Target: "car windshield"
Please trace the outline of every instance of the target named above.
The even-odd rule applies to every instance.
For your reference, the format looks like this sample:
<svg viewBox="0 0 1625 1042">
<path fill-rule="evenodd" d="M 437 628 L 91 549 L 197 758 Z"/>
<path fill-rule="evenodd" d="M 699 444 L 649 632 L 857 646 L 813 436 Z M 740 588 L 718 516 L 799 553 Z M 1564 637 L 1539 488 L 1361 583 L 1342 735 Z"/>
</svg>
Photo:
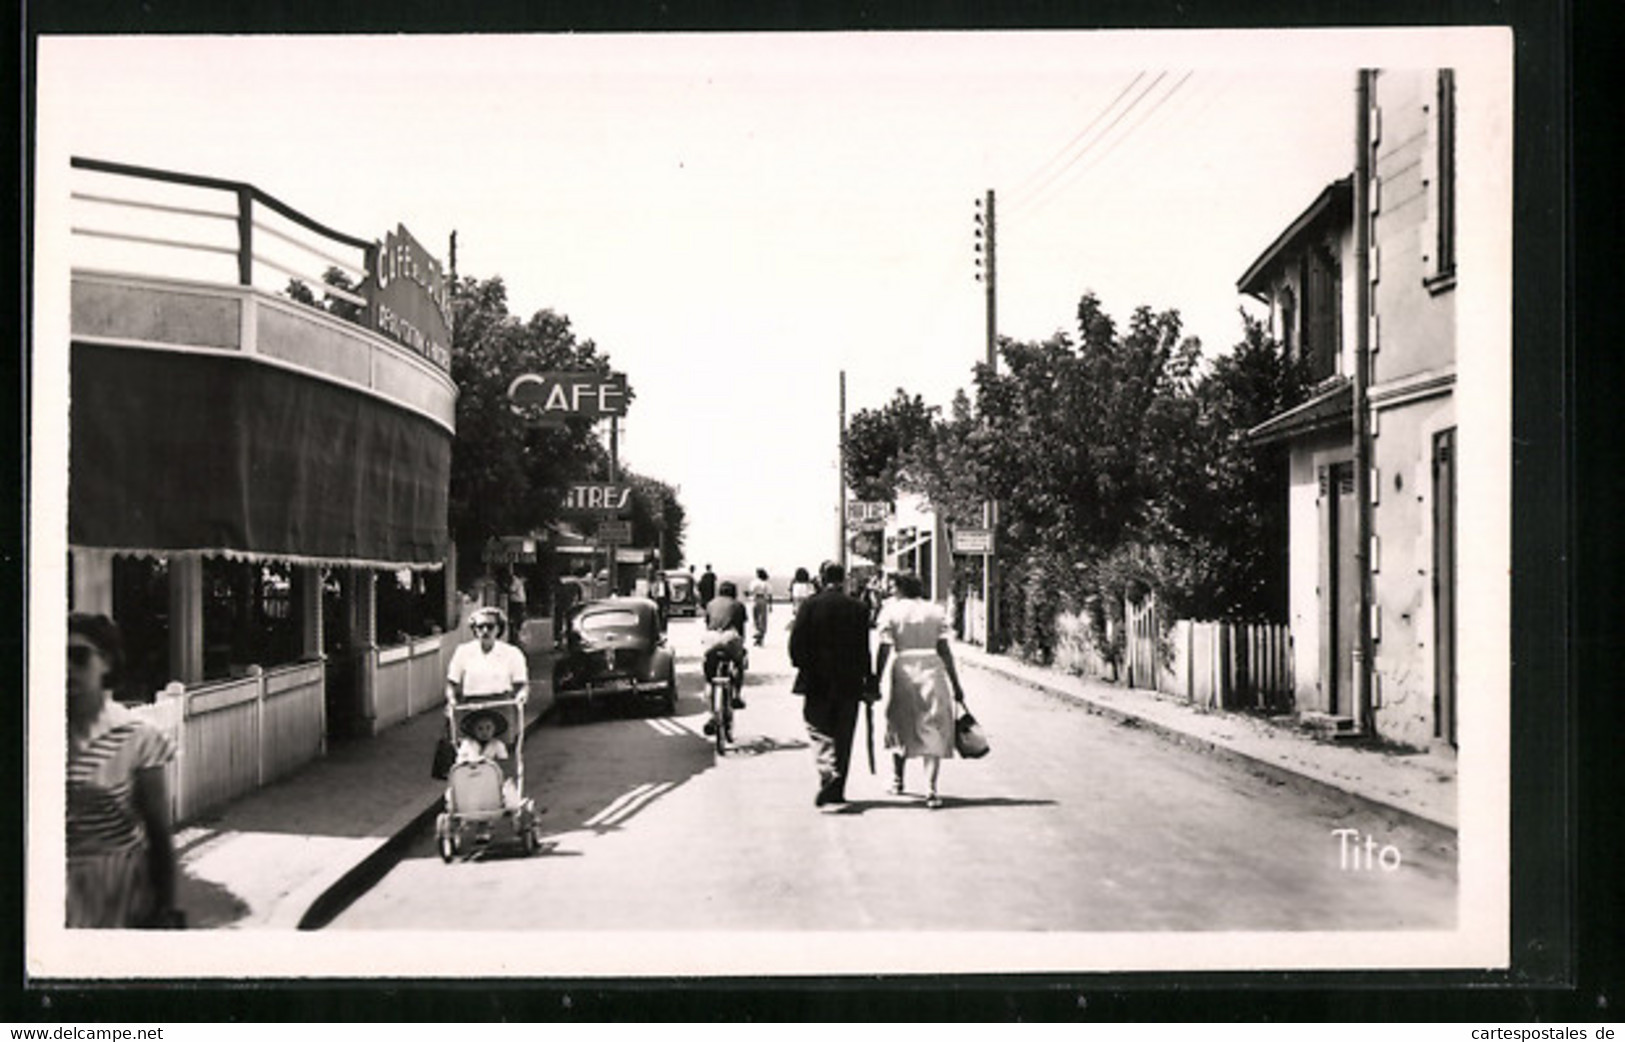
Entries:
<svg viewBox="0 0 1625 1042">
<path fill-rule="evenodd" d="M 685 575 L 683 576 L 673 576 L 668 579 L 669 584 L 674 591 L 685 593 L 688 591 L 691 585 L 691 579 Z"/>
<path fill-rule="evenodd" d="M 635 612 L 627 610 L 593 612 L 585 614 L 579 619 L 579 628 L 583 634 L 590 635 L 615 630 L 635 630 L 638 625 L 638 617 Z"/>
</svg>

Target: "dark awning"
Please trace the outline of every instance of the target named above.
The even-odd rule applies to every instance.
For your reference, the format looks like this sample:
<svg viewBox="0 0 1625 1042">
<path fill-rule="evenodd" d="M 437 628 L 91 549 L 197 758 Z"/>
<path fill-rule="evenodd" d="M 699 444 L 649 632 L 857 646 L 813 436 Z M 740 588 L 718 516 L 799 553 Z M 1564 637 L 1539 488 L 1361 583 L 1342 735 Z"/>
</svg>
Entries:
<svg viewBox="0 0 1625 1042">
<path fill-rule="evenodd" d="M 1352 384 L 1345 380 L 1341 380 L 1336 384 L 1324 390 L 1297 406 L 1280 414 L 1249 430 L 1245 440 L 1251 444 L 1260 445 L 1291 439 L 1306 434 L 1339 429 L 1351 429 L 1352 411 Z"/>
<path fill-rule="evenodd" d="M 384 568 L 438 567 L 445 560 L 451 435 L 434 421 L 353 389 L 241 358 L 74 343 L 71 356 L 69 543 L 78 546 L 167 555 L 193 553 Z"/>
</svg>

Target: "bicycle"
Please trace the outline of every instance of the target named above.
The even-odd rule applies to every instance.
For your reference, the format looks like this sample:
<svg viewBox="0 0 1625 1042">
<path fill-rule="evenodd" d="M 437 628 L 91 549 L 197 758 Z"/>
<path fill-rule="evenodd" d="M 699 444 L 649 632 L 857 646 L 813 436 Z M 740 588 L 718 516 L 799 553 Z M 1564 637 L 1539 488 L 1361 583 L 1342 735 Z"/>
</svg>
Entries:
<svg viewBox="0 0 1625 1042">
<path fill-rule="evenodd" d="M 735 702 L 742 684 L 737 661 L 730 657 L 724 657 L 708 681 L 709 694 L 710 724 L 708 730 L 714 738 L 718 755 L 725 755 L 728 744 L 733 741 L 732 728 Z"/>
</svg>

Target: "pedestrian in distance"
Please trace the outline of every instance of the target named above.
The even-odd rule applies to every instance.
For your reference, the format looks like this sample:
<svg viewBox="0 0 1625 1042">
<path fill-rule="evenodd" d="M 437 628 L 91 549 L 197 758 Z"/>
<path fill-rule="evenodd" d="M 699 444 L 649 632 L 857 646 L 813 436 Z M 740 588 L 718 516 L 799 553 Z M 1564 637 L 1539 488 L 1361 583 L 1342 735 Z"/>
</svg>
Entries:
<svg viewBox="0 0 1625 1042">
<path fill-rule="evenodd" d="M 656 602 L 658 619 L 661 632 L 666 632 L 671 606 L 671 594 L 670 585 L 658 562 L 651 562 L 648 570 L 647 587 L 648 597 Z"/>
<path fill-rule="evenodd" d="M 755 578 L 748 588 L 754 627 L 754 643 L 759 647 L 763 645 L 767 629 L 771 607 L 771 589 L 767 570 L 757 567 Z"/>
<path fill-rule="evenodd" d="M 553 592 L 552 625 L 554 644 L 558 645 L 563 641 L 571 611 L 580 602 L 582 595 L 582 585 L 572 577 L 561 574 L 556 581 Z"/>
<path fill-rule="evenodd" d="M 962 703 L 964 695 L 950 648 L 948 616 L 940 606 L 924 598 L 923 582 L 913 573 L 900 573 L 893 578 L 895 594 L 880 610 L 875 672 L 887 689 L 885 746 L 893 757 L 892 795 L 903 794 L 906 759 L 918 757 L 924 759 L 928 788 L 926 806 L 934 810 L 942 805 L 937 786 L 941 760 L 953 755 L 956 717 L 955 702 Z"/>
<path fill-rule="evenodd" d="M 867 610 L 862 602 L 844 591 L 845 569 L 840 563 L 828 562 L 821 569 L 821 589 L 801 604 L 790 634 L 790 656 L 798 674 L 793 690 L 804 696 L 803 717 L 813 746 L 819 777 L 815 806 L 844 805 L 846 784 L 859 706 L 876 700 L 877 692 L 870 656 Z"/>
<path fill-rule="evenodd" d="M 122 637 L 116 624 L 106 616 L 73 612 L 68 619 L 66 696 L 68 744 L 66 822 L 67 883 L 66 924 L 69 928 L 176 928 L 184 925 L 184 916 L 175 906 L 176 861 L 166 769 L 175 752 L 169 736 L 108 695 L 123 665 Z"/>
<path fill-rule="evenodd" d="M 705 569 L 698 582 L 699 605 L 703 611 L 717 594 L 717 578 L 710 564 L 706 564 Z"/>
<path fill-rule="evenodd" d="M 508 592 L 509 596 L 509 616 L 512 620 L 512 643 L 522 648 L 522 630 L 527 614 L 527 583 L 519 571 L 515 570 L 510 573 Z"/>
<path fill-rule="evenodd" d="M 802 603 L 806 601 L 817 589 L 805 567 L 797 567 L 789 591 L 791 611 L 791 625 Z"/>
</svg>

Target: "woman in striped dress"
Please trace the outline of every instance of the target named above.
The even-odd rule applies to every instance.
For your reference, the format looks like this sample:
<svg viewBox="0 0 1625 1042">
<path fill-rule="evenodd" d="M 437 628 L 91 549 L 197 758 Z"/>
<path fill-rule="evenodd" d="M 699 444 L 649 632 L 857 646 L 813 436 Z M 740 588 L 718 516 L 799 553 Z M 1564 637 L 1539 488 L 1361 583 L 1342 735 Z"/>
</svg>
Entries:
<svg viewBox="0 0 1625 1042">
<path fill-rule="evenodd" d="M 180 915 L 174 910 L 175 864 L 165 766 L 174 754 L 169 737 L 108 696 L 109 687 L 122 663 L 122 644 L 116 625 L 104 615 L 70 614 L 68 629 L 67 696 L 69 752 L 67 767 L 67 927 L 114 928 L 176 926 Z"/>
</svg>

